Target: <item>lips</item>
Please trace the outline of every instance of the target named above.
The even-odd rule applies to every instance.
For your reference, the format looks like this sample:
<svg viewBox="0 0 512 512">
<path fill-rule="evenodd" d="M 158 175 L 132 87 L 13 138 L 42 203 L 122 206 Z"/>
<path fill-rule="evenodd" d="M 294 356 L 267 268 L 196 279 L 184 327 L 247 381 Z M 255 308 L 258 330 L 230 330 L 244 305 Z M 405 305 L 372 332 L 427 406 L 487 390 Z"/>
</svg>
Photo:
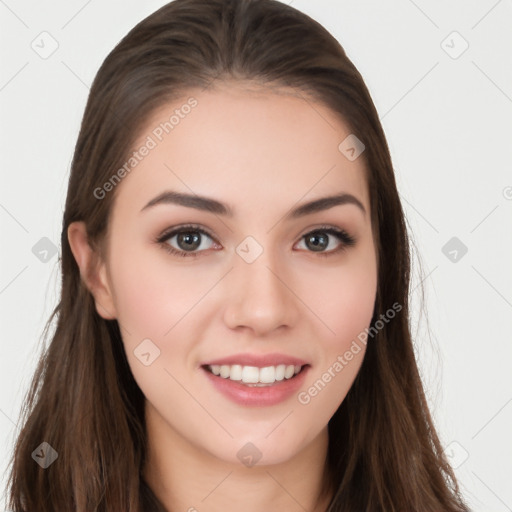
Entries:
<svg viewBox="0 0 512 512">
<path fill-rule="evenodd" d="M 288 379 L 284 379 L 270 384 L 248 384 L 215 375 L 210 371 L 206 370 L 206 367 L 202 367 L 202 373 L 215 389 L 219 391 L 222 395 L 238 405 L 246 406 L 263 407 L 276 405 L 292 398 L 298 391 L 303 384 L 311 366 L 307 364 L 300 369 L 299 373 Z"/>
<path fill-rule="evenodd" d="M 306 360 L 292 356 L 280 353 L 258 354 L 241 353 L 201 363 L 203 367 L 216 365 L 217 366 L 227 365 L 229 366 L 233 365 L 250 366 L 261 368 L 272 366 L 284 365 L 303 366 L 310 364 Z"/>
</svg>

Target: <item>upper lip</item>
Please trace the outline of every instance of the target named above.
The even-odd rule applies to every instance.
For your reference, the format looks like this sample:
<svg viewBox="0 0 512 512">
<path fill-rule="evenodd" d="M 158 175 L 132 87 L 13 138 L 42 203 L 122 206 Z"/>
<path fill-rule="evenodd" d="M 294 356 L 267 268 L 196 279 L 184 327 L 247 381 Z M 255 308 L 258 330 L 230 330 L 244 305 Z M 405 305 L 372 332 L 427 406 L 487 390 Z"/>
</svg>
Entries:
<svg viewBox="0 0 512 512">
<path fill-rule="evenodd" d="M 240 353 L 203 363 L 202 366 L 213 365 L 233 365 L 238 364 L 242 366 L 252 366 L 261 368 L 271 366 L 277 366 L 281 364 L 288 365 L 298 365 L 303 366 L 309 364 L 304 360 L 293 356 L 277 353 L 259 354 Z"/>
</svg>

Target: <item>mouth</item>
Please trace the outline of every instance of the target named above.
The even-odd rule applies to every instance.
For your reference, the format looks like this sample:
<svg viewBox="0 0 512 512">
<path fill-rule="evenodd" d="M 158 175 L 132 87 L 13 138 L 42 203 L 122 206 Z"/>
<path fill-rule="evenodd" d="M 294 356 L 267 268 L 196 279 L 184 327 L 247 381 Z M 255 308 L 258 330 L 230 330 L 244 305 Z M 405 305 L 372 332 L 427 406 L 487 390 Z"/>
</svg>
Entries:
<svg viewBox="0 0 512 512">
<path fill-rule="evenodd" d="M 250 387 L 266 387 L 273 386 L 282 382 L 293 380 L 310 366 L 309 364 L 299 365 L 289 365 L 281 364 L 273 366 L 262 367 L 235 364 L 231 365 L 202 365 L 202 368 L 209 373 L 220 378 L 232 381 Z"/>
</svg>

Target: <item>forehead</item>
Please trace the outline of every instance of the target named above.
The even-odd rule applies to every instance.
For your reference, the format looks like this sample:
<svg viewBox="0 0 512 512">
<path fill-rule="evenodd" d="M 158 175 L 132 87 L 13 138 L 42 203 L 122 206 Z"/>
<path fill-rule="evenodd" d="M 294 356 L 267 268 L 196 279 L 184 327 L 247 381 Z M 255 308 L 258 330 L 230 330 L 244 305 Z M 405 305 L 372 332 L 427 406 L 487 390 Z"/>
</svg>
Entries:
<svg viewBox="0 0 512 512">
<path fill-rule="evenodd" d="M 279 89 L 227 82 L 205 91 L 191 89 L 183 98 L 164 105 L 155 111 L 138 134 L 133 150 L 145 155 L 132 163 L 131 170 L 118 186 L 116 202 L 120 207 L 140 210 L 150 199 L 168 189 L 217 198 L 232 206 L 235 213 L 242 215 L 255 207 L 262 209 L 274 205 L 290 207 L 299 201 L 342 192 L 356 195 L 369 211 L 365 163 L 363 157 L 350 161 L 338 147 L 352 132 L 340 116 L 322 104 L 293 89 Z M 140 151 L 145 146 L 150 149 Z"/>
</svg>

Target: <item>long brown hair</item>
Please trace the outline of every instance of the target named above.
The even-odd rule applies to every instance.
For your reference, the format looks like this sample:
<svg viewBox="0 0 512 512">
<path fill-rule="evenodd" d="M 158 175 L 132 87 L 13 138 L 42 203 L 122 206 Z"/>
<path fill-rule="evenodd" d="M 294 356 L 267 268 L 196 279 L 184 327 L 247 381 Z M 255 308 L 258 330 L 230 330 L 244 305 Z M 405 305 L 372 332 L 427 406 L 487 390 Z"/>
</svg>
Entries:
<svg viewBox="0 0 512 512">
<path fill-rule="evenodd" d="M 368 340 L 365 358 L 351 389 L 329 423 L 328 463 L 335 492 L 328 512 L 381 511 L 467 512 L 454 474 L 444 455 L 430 415 L 415 359 L 409 326 L 410 253 L 406 225 L 395 181 L 389 150 L 376 110 L 363 79 L 338 42 L 316 20 L 277 0 L 175 0 L 156 11 L 132 29 L 106 58 L 92 84 L 72 162 L 61 235 L 62 288 L 60 300 L 45 327 L 45 336 L 55 319 L 51 343 L 43 351 L 20 415 L 21 429 L 11 459 L 12 468 L 8 484 L 9 506 L 14 512 L 90 512 L 127 512 L 165 510 L 141 476 L 147 450 L 143 395 L 130 372 L 117 320 L 104 320 L 95 310 L 93 298 L 81 277 L 67 238 L 67 227 L 74 221 L 85 221 L 91 246 L 101 252 L 115 191 L 99 200 L 94 193 L 126 162 L 140 129 L 157 107 L 186 94 L 193 88 L 205 88 L 219 79 L 249 80 L 270 87 L 288 87 L 307 98 L 319 101 L 338 114 L 364 144 L 373 229 L 378 253 L 378 287 L 372 324 L 396 302 L 403 307 L 399 315 Z M 35 463 L 31 454 L 45 441 L 59 454 L 57 460 L 45 469 Z"/>
</svg>

